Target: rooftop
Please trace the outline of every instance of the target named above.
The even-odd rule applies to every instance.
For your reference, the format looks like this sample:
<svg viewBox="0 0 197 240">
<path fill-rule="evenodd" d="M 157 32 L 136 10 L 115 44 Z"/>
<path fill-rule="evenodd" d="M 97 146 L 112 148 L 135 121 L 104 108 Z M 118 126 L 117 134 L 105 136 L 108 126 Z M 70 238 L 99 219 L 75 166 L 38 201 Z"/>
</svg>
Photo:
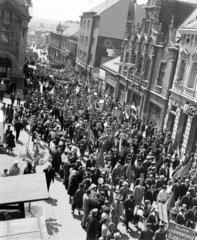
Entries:
<svg viewBox="0 0 197 240">
<path fill-rule="evenodd" d="M 159 22 L 162 23 L 162 31 L 164 34 L 164 36 L 168 33 L 170 22 L 171 24 L 172 16 L 174 16 L 174 28 L 178 29 L 181 24 L 185 21 L 191 13 L 195 10 L 195 6 L 192 4 L 189 3 L 194 0 L 183 1 L 177 0 L 161 0 L 161 9 L 159 17 Z"/>
<path fill-rule="evenodd" d="M 119 56 L 117 57 L 112 59 L 102 64 L 101 66 L 110 70 L 114 72 L 114 73 L 118 73 L 119 71 L 119 65 L 115 64 L 116 62 L 120 62 L 121 60 L 121 56 Z"/>
<path fill-rule="evenodd" d="M 196 8 L 193 12 L 180 27 L 180 29 L 197 29 L 197 10 Z"/>
<path fill-rule="evenodd" d="M 101 15 L 100 14 L 114 5 L 121 0 L 107 0 L 105 1 L 93 8 L 86 12 L 96 12 L 97 15 Z"/>
</svg>

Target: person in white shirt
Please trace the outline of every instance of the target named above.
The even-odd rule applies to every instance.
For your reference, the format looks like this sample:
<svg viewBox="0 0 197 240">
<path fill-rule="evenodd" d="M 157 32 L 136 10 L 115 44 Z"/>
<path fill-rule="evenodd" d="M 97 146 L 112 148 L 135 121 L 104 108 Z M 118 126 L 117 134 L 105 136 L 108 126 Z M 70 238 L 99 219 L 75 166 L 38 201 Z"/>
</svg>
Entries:
<svg viewBox="0 0 197 240">
<path fill-rule="evenodd" d="M 164 188 L 160 190 L 158 195 L 157 198 L 157 202 L 165 203 L 166 202 L 168 198 L 167 187 L 165 184 L 163 187 Z"/>
</svg>

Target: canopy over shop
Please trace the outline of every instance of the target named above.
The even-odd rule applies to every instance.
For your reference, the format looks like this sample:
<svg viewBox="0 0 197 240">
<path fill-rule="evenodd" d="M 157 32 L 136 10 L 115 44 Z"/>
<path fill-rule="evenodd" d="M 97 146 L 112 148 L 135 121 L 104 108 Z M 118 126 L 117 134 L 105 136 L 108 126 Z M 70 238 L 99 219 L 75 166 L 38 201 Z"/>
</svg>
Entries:
<svg viewBox="0 0 197 240">
<path fill-rule="evenodd" d="M 4 178 L 0 178 L 0 209 L 8 209 L 13 208 L 13 204 L 17 204 L 17 206 L 20 210 L 21 214 L 21 217 L 25 217 L 24 204 L 24 203 L 29 202 L 39 201 L 48 199 L 48 194 L 46 181 L 45 174 L 41 173 L 42 174 L 38 174 L 22 175 Z"/>
<path fill-rule="evenodd" d="M 4 240 L 15 239 L 28 239 L 45 240 L 49 240 L 45 222 L 44 217 L 40 217 L 38 218 L 18 219 L 17 220 L 7 221 L 0 222 L 0 239 Z"/>
</svg>

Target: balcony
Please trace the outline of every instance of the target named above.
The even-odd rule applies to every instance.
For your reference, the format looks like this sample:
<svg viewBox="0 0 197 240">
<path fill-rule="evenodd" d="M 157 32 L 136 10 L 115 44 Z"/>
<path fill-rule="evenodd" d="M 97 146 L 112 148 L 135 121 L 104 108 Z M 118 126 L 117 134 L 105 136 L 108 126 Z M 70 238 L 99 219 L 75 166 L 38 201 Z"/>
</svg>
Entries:
<svg viewBox="0 0 197 240">
<path fill-rule="evenodd" d="M 147 86 L 148 80 L 142 80 L 141 85 L 142 87 L 147 88 Z"/>
<path fill-rule="evenodd" d="M 155 89 L 156 93 L 161 94 L 162 92 L 162 86 L 156 85 L 155 84 Z"/>
</svg>

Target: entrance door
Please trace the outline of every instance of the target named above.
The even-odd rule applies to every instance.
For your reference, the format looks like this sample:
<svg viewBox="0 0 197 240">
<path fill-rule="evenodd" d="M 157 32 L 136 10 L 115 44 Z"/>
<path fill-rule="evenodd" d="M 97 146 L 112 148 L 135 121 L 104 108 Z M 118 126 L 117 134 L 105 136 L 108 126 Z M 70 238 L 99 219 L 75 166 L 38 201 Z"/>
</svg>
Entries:
<svg viewBox="0 0 197 240">
<path fill-rule="evenodd" d="M 0 58 L 0 78 L 10 78 L 10 76 L 11 68 L 12 64 L 10 60 L 6 58 Z"/>
<path fill-rule="evenodd" d="M 168 131 L 170 131 L 172 133 L 173 130 L 176 117 L 173 113 L 170 112 L 169 114 L 167 126 Z"/>
</svg>

